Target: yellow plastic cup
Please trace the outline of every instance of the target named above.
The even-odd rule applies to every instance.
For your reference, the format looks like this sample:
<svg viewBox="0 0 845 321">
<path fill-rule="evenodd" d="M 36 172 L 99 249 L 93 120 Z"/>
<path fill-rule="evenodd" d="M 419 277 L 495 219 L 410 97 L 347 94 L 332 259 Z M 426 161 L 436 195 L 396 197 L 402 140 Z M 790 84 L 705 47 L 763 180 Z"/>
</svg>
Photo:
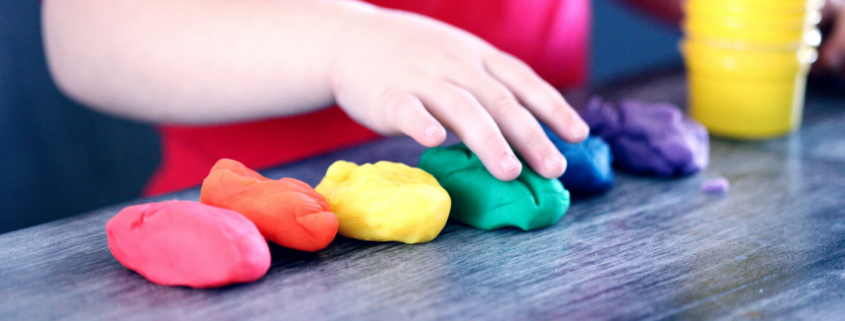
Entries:
<svg viewBox="0 0 845 321">
<path fill-rule="evenodd" d="M 688 72 L 690 115 L 706 126 L 712 135 L 742 139 L 764 139 L 786 134 L 800 127 L 806 83 L 806 76 L 810 65 L 818 55 L 813 47 L 806 47 L 799 50 L 769 51 L 748 51 L 729 49 L 711 46 L 698 42 L 687 40 L 681 44 Z"/>
<path fill-rule="evenodd" d="M 821 14 L 819 10 L 790 12 L 792 11 L 779 12 L 777 11 L 741 10 L 731 9 L 727 7 L 716 6 L 709 3 L 690 1 L 685 4 L 685 10 L 688 14 L 688 18 L 701 20 L 720 25 L 738 28 L 767 29 L 773 28 L 778 29 L 805 29 L 813 28 L 821 19 Z"/>
<path fill-rule="evenodd" d="M 796 51 L 801 48 L 812 47 L 818 47 L 821 41 L 821 34 L 818 29 L 814 29 L 809 32 L 805 33 L 801 40 L 797 42 L 781 43 L 774 43 L 752 42 L 742 39 L 737 39 L 710 37 L 698 35 L 687 35 L 686 39 L 693 41 L 704 43 L 708 45 L 722 48 L 742 50 L 763 51 L 767 50 L 780 51 L 787 50 Z"/>
<path fill-rule="evenodd" d="M 737 49 L 718 46 L 691 38 L 687 38 L 681 44 L 680 49 L 685 58 L 690 58 L 709 68 L 700 69 L 705 72 L 722 76 L 737 77 L 745 79 L 754 79 L 770 77 L 772 75 L 788 74 L 796 70 L 804 63 L 814 62 L 818 52 L 813 47 L 806 44 L 798 48 L 788 48 L 781 50 L 761 50 Z"/>
<path fill-rule="evenodd" d="M 700 122 L 715 136 L 742 139 L 763 139 L 785 135 L 800 127 L 806 79 L 805 71 L 792 77 L 764 82 L 745 82 L 726 79 L 709 78 L 691 71 L 688 77 L 690 89 L 690 115 Z"/>
<path fill-rule="evenodd" d="M 790 12 L 733 10 L 713 5 L 709 2 L 691 0 L 684 5 L 687 12 L 687 17 L 683 25 L 687 38 L 717 46 L 738 49 L 769 50 L 797 49 L 803 45 L 817 46 L 821 41 L 821 35 L 816 26 L 821 18 L 820 10 Z M 730 0 L 740 2 L 749 0 Z"/>
<path fill-rule="evenodd" d="M 694 38 L 713 39 L 723 39 L 729 41 L 775 46 L 788 46 L 802 42 L 805 36 L 805 28 L 776 28 L 754 27 L 738 27 L 715 23 L 704 20 L 691 15 L 683 22 L 683 29 L 687 35 Z"/>
<path fill-rule="evenodd" d="M 797 12 L 817 10 L 822 8 L 824 4 L 824 0 L 688 0 L 689 4 L 705 3 L 710 6 L 724 8 L 737 11 L 751 11 L 774 12 Z"/>
</svg>

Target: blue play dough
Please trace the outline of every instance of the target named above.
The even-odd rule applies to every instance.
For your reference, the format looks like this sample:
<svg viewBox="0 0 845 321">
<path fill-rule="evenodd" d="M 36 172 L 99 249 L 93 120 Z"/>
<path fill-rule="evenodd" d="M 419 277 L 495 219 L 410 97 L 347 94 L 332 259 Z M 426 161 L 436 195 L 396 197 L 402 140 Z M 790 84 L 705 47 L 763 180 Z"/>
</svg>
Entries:
<svg viewBox="0 0 845 321">
<path fill-rule="evenodd" d="M 590 136 L 581 143 L 573 144 L 565 142 L 543 124 L 543 129 L 553 143 L 560 151 L 566 159 L 568 164 L 565 173 L 560 179 L 564 186 L 574 195 L 593 195 L 605 192 L 614 185 L 614 177 L 611 165 L 613 160 L 609 145 L 599 136 Z"/>
</svg>

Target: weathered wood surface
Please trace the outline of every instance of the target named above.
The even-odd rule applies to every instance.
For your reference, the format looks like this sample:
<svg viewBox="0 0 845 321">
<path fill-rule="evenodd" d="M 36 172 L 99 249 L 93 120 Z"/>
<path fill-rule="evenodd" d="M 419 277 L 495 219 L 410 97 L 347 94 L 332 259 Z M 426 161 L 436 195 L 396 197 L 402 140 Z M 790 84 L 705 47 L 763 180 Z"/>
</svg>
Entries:
<svg viewBox="0 0 845 321">
<path fill-rule="evenodd" d="M 511 229 L 485 232 L 451 222 L 434 242 L 414 245 L 360 242 L 339 237 L 329 248 L 311 255 L 273 247 L 273 265 L 266 277 L 254 283 L 209 290 L 164 287 L 153 284 L 118 264 L 108 250 L 103 224 L 127 203 L 44 225 L 0 235 L 0 319 L 219 319 L 242 320 L 253 319 L 338 320 L 361 319 L 470 319 L 511 320 L 534 319 L 812 319 L 831 320 L 845 317 L 845 134 L 845 95 L 810 91 L 802 131 L 789 137 L 762 142 L 712 141 L 711 165 L 704 173 L 681 179 L 661 179 L 618 174 L 617 184 L 607 195 L 575 201 L 566 216 L 551 228 L 528 232 Z M 265 172 L 269 177 L 294 177 L 316 185 L 330 163 L 338 159 L 362 162 L 389 160 L 414 164 L 423 149 L 407 138 L 380 141 Z M 630 96 L 683 103 L 685 82 L 681 73 L 669 73 L 615 86 L 601 93 L 609 97 Z M 723 175 L 731 181 L 731 190 L 723 196 L 708 195 L 699 190 L 702 180 Z M 196 189 L 138 202 L 199 198 Z"/>
</svg>

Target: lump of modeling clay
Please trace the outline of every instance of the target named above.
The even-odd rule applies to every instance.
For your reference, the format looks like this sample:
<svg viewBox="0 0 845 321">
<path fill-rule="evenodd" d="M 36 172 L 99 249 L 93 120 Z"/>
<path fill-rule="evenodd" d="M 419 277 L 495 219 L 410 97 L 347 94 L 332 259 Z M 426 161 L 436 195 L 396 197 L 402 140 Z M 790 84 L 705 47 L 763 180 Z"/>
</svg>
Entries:
<svg viewBox="0 0 845 321">
<path fill-rule="evenodd" d="M 236 161 L 228 159 L 221 159 L 213 167 L 209 175 L 204 181 L 201 189 L 200 202 L 219 207 L 230 209 L 242 214 L 254 223 L 265 238 L 282 246 L 293 249 L 312 252 L 325 248 L 336 237 L 338 226 L 337 216 L 331 212 L 325 198 L 305 183 L 291 178 L 276 180 L 266 178 Z"/>
<path fill-rule="evenodd" d="M 606 192 L 614 185 L 614 177 L 611 165 L 613 158 L 608 145 L 601 137 L 591 135 L 581 143 L 575 144 L 568 143 L 564 141 L 547 127 L 543 124 L 543 129 L 552 142 L 567 160 L 567 168 L 564 174 L 559 178 L 565 187 L 574 195 L 592 195 Z"/>
<path fill-rule="evenodd" d="M 130 206 L 122 210 L 106 224 L 109 249 L 117 260 L 124 266 L 139 273 L 153 283 L 170 286 L 187 286 L 197 288 L 219 287 L 231 284 L 255 281 L 265 275 L 271 265 L 271 257 L 268 245 L 254 224 L 240 214 L 233 211 L 189 201 L 171 201 Z"/>
<path fill-rule="evenodd" d="M 729 183 L 727 179 L 723 177 L 721 177 L 714 179 L 708 179 L 703 181 L 701 187 L 703 192 L 710 194 L 722 194 L 728 191 L 729 187 Z"/>
<path fill-rule="evenodd" d="M 432 174 L 449 193 L 452 198 L 453 205 L 450 218 L 479 229 L 491 230 L 509 226 L 519 227 L 523 230 L 530 230 L 545 227 L 556 223 L 565 213 L 569 206 L 569 193 L 557 179 L 546 179 L 532 170 L 525 164 L 519 177 L 512 181 L 501 181 L 490 174 L 474 153 L 461 143 L 447 148 L 441 147 L 431 148 L 422 154 L 419 163 L 420 168 Z"/>
<path fill-rule="evenodd" d="M 340 221 L 339 233 L 347 237 L 368 241 L 397 241 L 410 244 L 430 241 L 436 237 L 444 227 L 448 219 L 451 205 L 449 194 L 438 184 L 437 180 L 425 171 L 402 164 L 383 161 L 359 166 L 351 162 L 337 161 L 328 168 L 326 175 L 315 190 L 324 195 Z"/>
<path fill-rule="evenodd" d="M 614 165 L 624 170 L 640 174 L 654 174 L 666 177 L 688 175 L 699 171 L 707 166 L 709 158 L 709 137 L 705 128 L 699 123 L 683 115 L 678 107 L 667 103 L 647 104 L 633 100 L 622 100 L 616 108 L 596 97 L 591 100 L 581 114 L 582 118 L 589 124 L 592 134 L 600 136 L 610 145 L 614 158 Z"/>
</svg>

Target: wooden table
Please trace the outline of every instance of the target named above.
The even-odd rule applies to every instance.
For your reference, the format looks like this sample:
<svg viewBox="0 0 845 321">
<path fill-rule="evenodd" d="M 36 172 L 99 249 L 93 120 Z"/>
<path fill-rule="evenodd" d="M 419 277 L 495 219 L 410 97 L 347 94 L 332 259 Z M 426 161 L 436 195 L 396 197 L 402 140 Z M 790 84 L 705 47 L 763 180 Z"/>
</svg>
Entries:
<svg viewBox="0 0 845 321">
<path fill-rule="evenodd" d="M 558 319 L 845 319 L 845 132 L 845 96 L 818 91 L 809 92 L 803 127 L 796 135 L 762 142 L 712 141 L 711 166 L 703 173 L 686 178 L 664 179 L 617 174 L 617 185 L 606 195 L 574 201 L 567 215 L 553 227 L 527 232 L 514 229 L 483 231 L 450 222 L 436 240 L 426 244 L 370 243 L 338 237 L 332 245 L 314 255 L 272 246 L 273 264 L 267 275 L 257 282 L 209 290 L 157 286 L 121 266 L 108 251 L 104 224 L 127 203 L 36 227 L 0 235 L 0 319 L 233 319 L 347 320 L 352 319 L 480 319 L 489 320 Z M 404 137 L 372 143 L 264 172 L 271 177 L 294 177 L 316 185 L 331 162 L 342 159 L 358 162 L 389 160 L 415 164 L 423 148 Z M 681 72 L 666 72 L 608 88 L 599 92 L 608 97 L 629 96 L 680 103 L 685 101 L 685 81 Z M 731 190 L 721 197 L 703 193 L 700 188 L 703 179 L 724 176 L 731 181 Z M 173 199 L 199 199 L 196 189 L 150 199 L 139 199 L 135 203 Z M 572 94 L 572 101 L 583 101 L 584 95 Z"/>
</svg>

